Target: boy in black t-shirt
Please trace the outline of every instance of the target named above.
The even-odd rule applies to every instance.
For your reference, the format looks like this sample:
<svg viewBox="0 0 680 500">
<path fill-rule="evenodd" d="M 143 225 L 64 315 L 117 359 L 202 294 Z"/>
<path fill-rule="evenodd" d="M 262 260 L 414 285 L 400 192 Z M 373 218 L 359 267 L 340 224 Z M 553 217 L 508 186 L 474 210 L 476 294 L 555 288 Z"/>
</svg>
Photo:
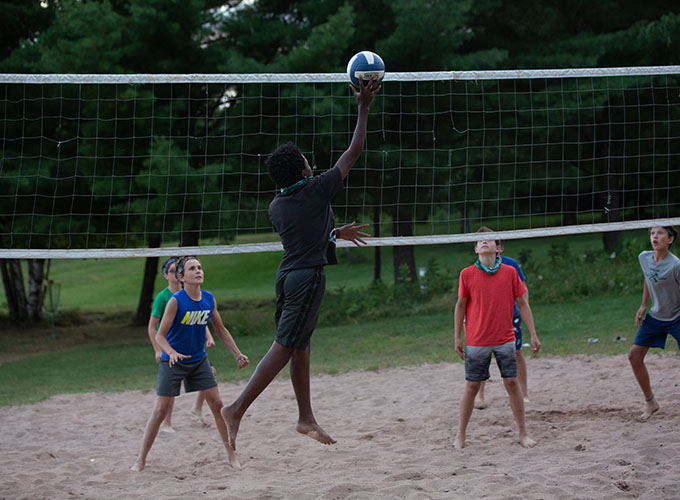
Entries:
<svg viewBox="0 0 680 500">
<path fill-rule="evenodd" d="M 359 90 L 351 86 L 358 108 L 357 124 L 349 147 L 340 157 L 334 167 L 314 178 L 308 162 L 298 147 L 291 143 L 280 146 L 266 161 L 269 174 L 280 190 L 269 206 L 269 216 L 282 241 L 284 252 L 276 277 L 276 335 L 274 343 L 259 364 L 240 396 L 229 406 L 222 407 L 222 415 L 226 422 L 231 446 L 235 448 L 235 443 L 241 419 L 247 409 L 290 360 L 290 374 L 298 404 L 299 418 L 296 430 L 324 444 L 332 444 L 337 442 L 319 426 L 312 412 L 310 396 L 310 339 L 316 324 L 325 288 L 324 266 L 337 263 L 335 252 L 335 239 L 339 238 L 354 242 L 358 247 L 368 235 L 360 230 L 369 224 L 358 225 L 351 223 L 336 229 L 330 201 L 343 187 L 343 181 L 360 155 L 363 147 L 370 104 L 381 87 L 375 78 L 364 84 L 362 79 Z M 232 466 L 240 467 L 236 459 Z"/>
</svg>

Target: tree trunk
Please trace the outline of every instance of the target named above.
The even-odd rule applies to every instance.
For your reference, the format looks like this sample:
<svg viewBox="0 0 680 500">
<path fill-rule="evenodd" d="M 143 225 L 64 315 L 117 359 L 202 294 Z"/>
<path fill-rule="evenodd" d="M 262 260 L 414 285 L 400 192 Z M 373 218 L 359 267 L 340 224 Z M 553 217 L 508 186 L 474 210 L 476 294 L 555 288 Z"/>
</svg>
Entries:
<svg viewBox="0 0 680 500">
<path fill-rule="evenodd" d="M 27 311 L 29 319 L 34 322 L 38 322 L 42 317 L 42 312 L 45 295 L 45 290 L 44 283 L 45 277 L 44 269 L 45 259 L 27 259 L 28 269 L 28 292 Z"/>
<path fill-rule="evenodd" d="M 377 245 L 374 249 L 374 281 L 381 281 L 381 247 Z M 380 237 L 380 212 L 379 207 L 375 206 L 374 211 L 373 217 L 374 237 Z"/>
<path fill-rule="evenodd" d="M 156 256 L 146 258 L 142 287 L 137 309 L 133 324 L 142 326 L 147 324 L 149 320 L 153 299 L 154 286 L 157 272 L 159 258 Z M 155 238 L 149 242 L 149 248 L 158 248 L 160 245 L 160 238 Z"/>
<path fill-rule="evenodd" d="M 408 279 L 415 284 L 417 277 L 414 250 L 414 246 L 409 245 L 405 246 L 393 246 L 393 260 L 395 285 L 399 284 Z M 393 230 L 393 236 L 397 237 L 402 236 L 413 236 L 413 222 L 407 217 L 401 218 L 398 210 L 395 210 L 392 226 Z M 405 265 L 406 274 L 401 272 Z"/>
<path fill-rule="evenodd" d="M 182 230 L 180 234 L 180 246 L 199 246 L 199 239 L 200 231 L 197 229 L 194 228 L 190 229 Z"/>
<path fill-rule="evenodd" d="M 10 320 L 15 321 L 26 321 L 28 318 L 28 308 L 20 260 L 16 259 L 2 259 L 0 263 L 4 287 L 8 305 Z"/>
</svg>

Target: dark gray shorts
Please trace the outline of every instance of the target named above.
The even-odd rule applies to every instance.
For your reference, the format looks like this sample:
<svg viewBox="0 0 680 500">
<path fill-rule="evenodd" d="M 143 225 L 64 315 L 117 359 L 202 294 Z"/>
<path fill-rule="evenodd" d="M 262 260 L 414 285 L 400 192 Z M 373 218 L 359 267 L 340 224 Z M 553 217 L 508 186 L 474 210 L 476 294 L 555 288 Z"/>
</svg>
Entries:
<svg viewBox="0 0 680 500">
<path fill-rule="evenodd" d="M 298 269 L 276 273 L 276 334 L 275 341 L 285 347 L 301 350 L 306 350 L 310 343 L 311 336 L 317 323 L 326 283 L 325 273 L 322 266 Z"/>
<path fill-rule="evenodd" d="M 161 359 L 159 363 L 157 386 L 157 396 L 175 397 L 179 395 L 181 382 L 184 381 L 185 392 L 190 392 L 206 390 L 218 386 L 207 356 L 200 361 L 193 363 L 176 363 L 170 368 L 168 360 Z"/>
<path fill-rule="evenodd" d="M 501 345 L 487 346 L 466 346 L 465 366 L 466 380 L 473 381 L 482 381 L 487 380 L 490 376 L 489 370 L 492 354 L 494 355 L 502 378 L 511 378 L 517 376 L 517 371 L 515 341 L 511 341 Z"/>
</svg>

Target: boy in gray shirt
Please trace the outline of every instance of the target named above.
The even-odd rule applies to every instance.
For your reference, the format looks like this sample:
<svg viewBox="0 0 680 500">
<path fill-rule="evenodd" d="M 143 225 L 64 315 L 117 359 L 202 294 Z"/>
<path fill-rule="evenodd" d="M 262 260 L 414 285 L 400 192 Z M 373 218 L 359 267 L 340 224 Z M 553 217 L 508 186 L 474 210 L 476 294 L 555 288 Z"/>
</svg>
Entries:
<svg viewBox="0 0 680 500">
<path fill-rule="evenodd" d="M 654 396 L 644 358 L 650 347 L 654 347 L 664 349 L 667 335 L 672 335 L 680 345 L 680 260 L 668 250 L 677 237 L 677 230 L 672 226 L 654 226 L 649 231 L 653 251 L 643 251 L 638 257 L 645 278 L 641 305 L 636 314 L 636 324 L 640 327 L 633 345 L 627 355 L 636 378 L 646 400 L 645 408 L 638 420 L 645 422 L 659 409 L 659 405 Z M 653 300 L 652 306 L 645 317 L 650 295 Z"/>
</svg>

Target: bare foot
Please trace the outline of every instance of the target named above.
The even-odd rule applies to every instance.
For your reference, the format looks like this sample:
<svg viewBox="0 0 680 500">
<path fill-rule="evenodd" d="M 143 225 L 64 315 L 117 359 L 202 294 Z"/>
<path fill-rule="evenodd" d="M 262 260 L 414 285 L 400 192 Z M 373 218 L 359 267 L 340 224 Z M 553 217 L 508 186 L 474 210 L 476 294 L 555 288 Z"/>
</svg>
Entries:
<svg viewBox="0 0 680 500">
<path fill-rule="evenodd" d="M 323 444 L 329 445 L 337 442 L 320 427 L 316 422 L 310 423 L 303 422 L 299 422 L 296 428 L 297 432 L 307 435 L 311 438 L 316 440 Z"/>
<path fill-rule="evenodd" d="M 205 427 L 209 427 L 210 425 L 210 421 L 203 417 L 202 411 L 192 408 L 191 413 L 200 423 L 202 425 Z"/>
<path fill-rule="evenodd" d="M 474 404 L 474 408 L 477 409 L 484 409 L 488 407 L 488 403 L 482 398 L 476 398 Z"/>
<path fill-rule="evenodd" d="M 145 461 L 141 461 L 138 459 L 133 466 L 130 467 L 130 470 L 137 472 L 141 472 L 145 467 Z"/>
<path fill-rule="evenodd" d="M 161 424 L 160 430 L 161 432 L 170 433 L 175 433 L 176 431 L 172 426 L 167 424 L 163 424 L 162 426 Z"/>
<path fill-rule="evenodd" d="M 235 416 L 233 411 L 229 407 L 225 406 L 221 408 L 220 412 L 226 424 L 227 428 L 229 443 L 234 451 L 236 448 L 235 443 L 237 434 L 239 429 L 240 419 Z"/>
<path fill-rule="evenodd" d="M 239 470 L 241 469 L 240 463 L 237 457 L 234 449 L 229 446 L 227 448 L 228 462 L 234 469 Z"/>
<path fill-rule="evenodd" d="M 465 436 L 462 436 L 458 435 L 455 440 L 454 443 L 454 448 L 459 449 L 466 447 Z"/>
<path fill-rule="evenodd" d="M 638 421 L 645 422 L 649 420 L 653 414 L 657 412 L 660 408 L 655 398 L 647 402 L 644 412 L 638 417 Z"/>
<path fill-rule="evenodd" d="M 229 464 L 236 469 L 240 469 L 241 467 L 235 452 L 236 447 L 235 443 L 240 423 L 240 419 L 235 416 L 233 411 L 229 407 L 225 406 L 220 409 L 221 415 L 225 422 L 227 430 L 228 440 L 227 451 Z"/>
<path fill-rule="evenodd" d="M 520 443 L 523 447 L 528 448 L 533 448 L 536 444 L 536 442 L 527 435 L 520 437 Z"/>
</svg>

